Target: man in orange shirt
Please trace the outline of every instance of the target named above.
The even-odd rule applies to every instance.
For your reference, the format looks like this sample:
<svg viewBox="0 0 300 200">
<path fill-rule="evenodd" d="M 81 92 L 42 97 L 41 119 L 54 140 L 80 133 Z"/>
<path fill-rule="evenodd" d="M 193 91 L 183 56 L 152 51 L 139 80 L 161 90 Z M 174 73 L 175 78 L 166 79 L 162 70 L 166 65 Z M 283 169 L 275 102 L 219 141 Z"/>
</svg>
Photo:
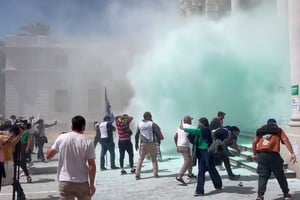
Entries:
<svg viewBox="0 0 300 200">
<path fill-rule="evenodd" d="M 272 171 L 279 184 L 284 195 L 284 200 L 290 200 L 291 198 L 286 177 L 284 173 L 283 166 L 283 160 L 280 155 L 280 143 L 284 144 L 288 150 L 290 154 L 290 160 L 293 165 L 296 161 L 296 155 L 294 154 L 292 146 L 288 138 L 285 133 L 282 129 L 278 127 L 275 119 L 269 119 L 266 124 L 257 130 L 256 135 L 253 141 L 253 160 L 258 163 L 257 169 L 258 177 L 258 195 L 256 200 L 264 200 L 264 193 L 265 193 L 268 180 Z"/>
</svg>

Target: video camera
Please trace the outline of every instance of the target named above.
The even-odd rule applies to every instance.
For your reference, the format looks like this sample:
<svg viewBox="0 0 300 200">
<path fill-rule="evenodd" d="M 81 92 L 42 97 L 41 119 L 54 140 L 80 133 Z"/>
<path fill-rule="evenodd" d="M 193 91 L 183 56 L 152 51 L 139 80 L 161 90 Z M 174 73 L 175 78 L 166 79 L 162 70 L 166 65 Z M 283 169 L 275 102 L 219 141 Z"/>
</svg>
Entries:
<svg viewBox="0 0 300 200">
<path fill-rule="evenodd" d="M 25 130 L 32 128 L 31 127 L 31 123 L 28 122 L 28 120 L 16 120 L 15 124 L 14 124 L 9 127 L 9 132 L 15 135 L 18 135 L 20 133 L 20 129 Z"/>
</svg>

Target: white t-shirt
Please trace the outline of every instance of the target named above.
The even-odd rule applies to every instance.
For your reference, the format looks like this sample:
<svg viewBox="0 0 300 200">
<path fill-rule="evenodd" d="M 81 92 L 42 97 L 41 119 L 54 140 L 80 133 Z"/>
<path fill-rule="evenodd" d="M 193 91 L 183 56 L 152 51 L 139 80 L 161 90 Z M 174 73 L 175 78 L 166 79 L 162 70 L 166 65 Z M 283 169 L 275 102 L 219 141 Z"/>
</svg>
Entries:
<svg viewBox="0 0 300 200">
<path fill-rule="evenodd" d="M 101 123 L 100 123 L 99 127 L 101 134 L 101 138 L 108 138 L 107 123 L 109 122 L 106 121 Z"/>
<path fill-rule="evenodd" d="M 153 134 L 153 130 L 152 125 L 153 127 L 153 122 L 151 121 L 143 121 L 138 124 L 138 129 L 139 127 L 141 137 L 144 137 L 140 140 L 144 140 L 142 139 L 145 138 L 148 142 L 152 142 L 154 141 Z"/>
<path fill-rule="evenodd" d="M 79 183 L 88 182 L 89 175 L 89 171 L 87 163 L 87 159 L 95 159 L 95 152 L 93 142 L 89 139 L 88 139 L 82 134 L 74 132 L 67 132 L 69 133 L 62 134 L 57 138 L 52 147 L 54 149 L 59 153 L 58 175 L 58 180 L 60 181 L 75 182 Z"/>
<path fill-rule="evenodd" d="M 177 134 L 178 132 L 177 146 L 190 147 L 190 142 L 188 138 L 187 139 L 188 133 L 184 132 L 184 130 L 183 130 L 179 128 L 178 127 Z M 195 127 L 192 125 L 185 123 L 183 124 L 183 128 L 190 128 L 194 129 Z"/>
</svg>

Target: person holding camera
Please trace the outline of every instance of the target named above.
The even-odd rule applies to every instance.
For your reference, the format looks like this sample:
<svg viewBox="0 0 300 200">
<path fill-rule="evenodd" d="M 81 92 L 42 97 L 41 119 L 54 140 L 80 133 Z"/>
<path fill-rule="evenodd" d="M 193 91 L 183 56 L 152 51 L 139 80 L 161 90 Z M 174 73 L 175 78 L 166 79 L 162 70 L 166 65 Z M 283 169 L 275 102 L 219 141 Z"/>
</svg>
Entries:
<svg viewBox="0 0 300 200">
<path fill-rule="evenodd" d="M 24 134 L 24 129 L 26 129 L 26 126 L 24 127 L 18 124 L 11 125 L 9 122 L 9 126 L 7 126 L 5 130 L 8 130 L 11 135 L 1 135 L 0 140 L 0 189 L 1 187 L 2 178 L 5 177 L 6 178 L 10 176 L 6 173 L 4 166 L 2 167 L 1 168 L 1 163 L 3 163 L 7 161 L 13 161 L 14 163 L 14 174 L 12 179 L 15 193 L 17 187 L 18 188 L 20 189 L 16 191 L 20 194 L 17 195 L 24 195 L 24 194 L 20 185 L 18 181 L 19 177 L 17 175 L 17 167 L 20 166 L 26 174 L 26 168 L 23 169 L 20 163 L 20 144 L 19 142 L 21 138 Z M 28 177 L 30 173 L 27 173 Z M 31 179 L 30 177 L 30 181 L 31 183 Z"/>
<path fill-rule="evenodd" d="M 36 145 L 38 148 L 37 158 L 39 161 L 39 159 L 43 162 L 45 162 L 44 154 L 43 150 L 45 142 L 46 143 L 48 143 L 48 140 L 46 136 L 45 135 L 45 129 L 55 125 L 57 124 L 57 121 L 51 124 L 45 124 L 43 119 L 39 119 L 34 125 L 36 126 L 37 132 L 35 134 Z"/>
</svg>

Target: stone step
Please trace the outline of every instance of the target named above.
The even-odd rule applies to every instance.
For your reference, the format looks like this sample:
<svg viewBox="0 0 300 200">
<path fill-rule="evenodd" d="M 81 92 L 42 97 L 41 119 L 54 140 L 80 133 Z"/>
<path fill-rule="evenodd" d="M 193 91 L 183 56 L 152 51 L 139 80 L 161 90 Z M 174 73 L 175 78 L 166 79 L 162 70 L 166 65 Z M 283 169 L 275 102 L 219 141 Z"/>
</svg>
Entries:
<svg viewBox="0 0 300 200">
<path fill-rule="evenodd" d="M 229 149 L 232 154 L 236 156 L 230 157 L 229 156 L 232 165 L 244 168 L 250 171 L 255 172 L 256 172 L 257 164 L 256 162 L 253 162 L 253 158 L 252 156 L 253 154 L 251 149 L 251 151 L 247 150 L 245 151 L 241 151 L 241 154 L 239 155 L 235 154 L 237 153 L 231 149 Z M 292 170 L 288 169 L 288 165 L 286 162 L 284 165 L 285 174 L 287 178 L 296 178 L 296 172 Z M 244 148 L 247 149 L 247 146 Z M 241 149 L 243 149 L 242 147 Z"/>
</svg>

